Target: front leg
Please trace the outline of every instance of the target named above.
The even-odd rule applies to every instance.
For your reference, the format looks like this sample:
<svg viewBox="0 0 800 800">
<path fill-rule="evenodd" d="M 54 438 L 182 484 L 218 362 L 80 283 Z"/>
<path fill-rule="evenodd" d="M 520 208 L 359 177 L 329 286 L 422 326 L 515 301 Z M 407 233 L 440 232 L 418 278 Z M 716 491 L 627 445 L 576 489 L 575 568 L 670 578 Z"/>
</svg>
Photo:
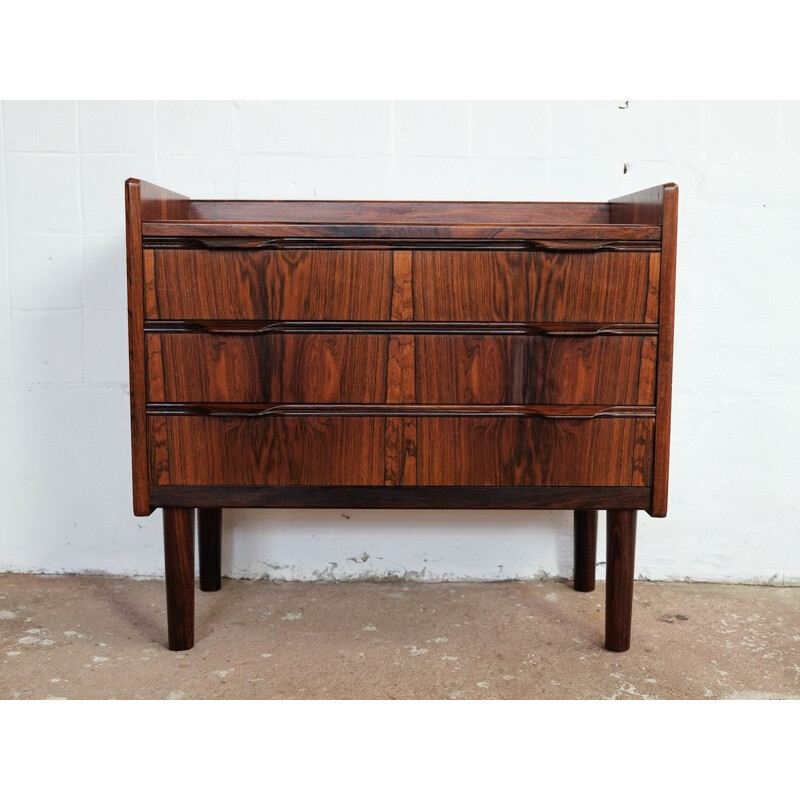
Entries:
<svg viewBox="0 0 800 800">
<path fill-rule="evenodd" d="M 192 649 L 194 641 L 194 508 L 163 508 L 163 515 L 168 633 L 169 649 L 178 651 Z"/>
<path fill-rule="evenodd" d="M 606 589 L 606 623 L 605 648 L 611 651 L 621 652 L 629 649 L 630 643 L 633 598 L 634 566 L 637 510 L 608 510 L 607 515 L 607 566 Z"/>
</svg>

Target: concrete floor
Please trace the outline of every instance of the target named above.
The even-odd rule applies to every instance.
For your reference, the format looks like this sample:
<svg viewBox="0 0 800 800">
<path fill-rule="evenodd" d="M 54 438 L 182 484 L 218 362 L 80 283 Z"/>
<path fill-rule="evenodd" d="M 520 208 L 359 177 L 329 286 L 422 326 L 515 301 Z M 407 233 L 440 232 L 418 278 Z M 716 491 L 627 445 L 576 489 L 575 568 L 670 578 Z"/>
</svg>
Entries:
<svg viewBox="0 0 800 800">
<path fill-rule="evenodd" d="M 0 574 L 0 698 L 329 699 L 701 699 L 800 698 L 800 588 L 636 582 L 632 650 L 622 654 L 603 651 L 603 585 L 593 594 L 576 593 L 564 582 L 455 583 L 274 583 L 226 579 L 220 593 L 197 593 L 196 646 L 191 652 L 168 652 L 163 581 L 81 576 L 58 577 Z"/>
</svg>

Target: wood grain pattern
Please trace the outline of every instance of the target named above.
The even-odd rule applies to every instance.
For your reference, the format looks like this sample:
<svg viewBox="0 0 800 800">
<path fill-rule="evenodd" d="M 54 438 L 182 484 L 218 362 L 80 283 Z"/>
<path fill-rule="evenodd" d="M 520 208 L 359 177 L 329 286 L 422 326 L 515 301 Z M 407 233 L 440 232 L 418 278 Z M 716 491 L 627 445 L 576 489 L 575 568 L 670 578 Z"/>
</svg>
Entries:
<svg viewBox="0 0 800 800">
<path fill-rule="evenodd" d="M 248 419 L 181 416 L 159 418 L 150 416 L 151 427 L 163 418 L 170 453 L 180 454 L 180 458 L 170 458 L 167 478 L 158 472 L 158 463 L 150 464 L 154 482 L 185 485 L 210 484 L 228 485 L 384 485 L 385 421 L 378 417 L 273 417 Z"/>
<path fill-rule="evenodd" d="M 158 314 L 156 296 L 155 259 L 155 251 L 146 247 L 143 251 L 144 283 L 144 291 L 145 319 L 153 318 L 157 318 Z"/>
<path fill-rule="evenodd" d="M 385 454 L 384 485 L 389 486 L 414 486 L 417 482 L 417 420 L 413 417 L 390 416 L 385 418 Z"/>
<path fill-rule="evenodd" d="M 662 233 L 661 252 L 658 258 L 658 273 L 652 277 L 659 281 L 657 314 L 659 326 L 656 389 L 657 420 L 653 453 L 653 501 L 649 512 L 652 516 L 661 517 L 666 516 L 668 488 L 674 324 L 675 278 L 677 241 L 678 188 L 673 182 L 609 201 L 609 220 L 615 223 L 655 224 L 661 226 Z M 652 296 L 649 305 L 649 317 L 653 315 L 655 306 Z"/>
<path fill-rule="evenodd" d="M 149 515 L 152 511 L 148 495 L 148 446 L 145 416 L 146 390 L 146 356 L 143 326 L 145 315 L 145 268 L 150 265 L 143 253 L 142 240 L 142 225 L 149 220 L 161 220 L 184 213 L 189 198 L 132 177 L 125 184 L 127 280 L 132 458 L 133 514 L 140 516 Z"/>
<path fill-rule="evenodd" d="M 390 220 L 429 225 L 477 223 L 500 224 L 561 224 L 577 225 L 608 224 L 608 203 L 531 202 L 393 201 L 243 200 L 192 200 L 185 209 L 186 216 L 175 215 L 171 218 L 225 222 L 233 221 L 248 222 L 374 224 Z"/>
<path fill-rule="evenodd" d="M 146 248 L 159 249 L 259 250 L 302 249 L 310 250 L 325 249 L 414 251 L 419 250 L 501 250 L 584 252 L 618 251 L 623 252 L 660 252 L 661 240 L 621 239 L 513 239 L 503 238 L 487 239 L 429 238 L 421 239 L 393 236 L 377 238 L 318 237 L 314 236 L 295 237 L 235 236 L 217 236 L 211 237 L 199 236 L 147 236 L 142 239 Z M 653 234 L 657 233 L 659 229 L 653 228 Z"/>
<path fill-rule="evenodd" d="M 633 441 L 632 461 L 633 465 L 632 476 L 632 486 L 645 486 L 651 484 L 653 480 L 652 462 L 654 450 L 654 438 L 655 430 L 652 420 L 639 419 L 636 424 Z"/>
<path fill-rule="evenodd" d="M 385 474 L 384 483 L 388 486 L 413 485 L 416 481 L 416 453 L 417 423 L 415 418 L 394 416 L 386 418 Z M 416 403 L 416 339 L 412 334 L 392 333 L 387 338 L 388 370 L 385 400 L 387 404 Z M 393 287 L 391 317 L 392 322 L 408 322 L 413 320 L 413 274 L 412 253 L 408 251 L 395 251 L 393 255 Z"/>
<path fill-rule="evenodd" d="M 647 294 L 644 322 L 649 323 L 657 323 L 659 310 L 660 272 L 660 263 L 661 257 L 660 253 L 652 253 L 649 257 L 649 268 Z"/>
<path fill-rule="evenodd" d="M 431 417 L 418 420 L 418 485 L 541 486 L 632 486 L 634 478 L 631 455 L 638 422 L 653 427 L 654 421 L 631 418 L 606 418 L 587 420 L 524 418 L 507 418 Z"/>
<path fill-rule="evenodd" d="M 645 322 L 648 295 L 649 253 L 567 253 L 476 251 L 427 251 L 414 253 L 414 301 L 415 319 L 422 320 L 517 322 Z"/>
<path fill-rule="evenodd" d="M 637 511 L 633 510 L 609 510 L 607 514 L 606 583 L 605 648 L 614 652 L 624 652 L 630 648 L 633 595 Z"/>
<path fill-rule="evenodd" d="M 392 304 L 390 320 L 395 321 L 408 321 L 413 320 L 413 259 L 411 251 L 398 251 L 392 253 L 393 273 Z"/>
<path fill-rule="evenodd" d="M 651 514 L 657 517 L 666 516 L 668 497 L 673 358 L 674 336 L 674 314 L 677 242 L 678 188 L 674 183 L 663 186 L 663 232 L 660 279 L 658 366 L 656 403 L 657 413 L 654 453 L 653 503 Z"/>
<path fill-rule="evenodd" d="M 628 336 L 564 337 L 510 336 L 338 334 L 288 334 L 232 335 L 148 333 L 148 402 L 193 403 L 358 403 L 489 404 L 652 405 L 654 401 L 655 366 L 655 337 Z"/>
<path fill-rule="evenodd" d="M 147 431 L 145 415 L 146 387 L 143 295 L 144 291 L 141 226 L 142 211 L 141 200 L 141 182 L 130 178 L 125 185 L 127 276 L 128 322 L 132 464 L 133 510 L 135 515 L 148 515 L 151 511 L 148 495 L 148 454 Z"/>
<path fill-rule="evenodd" d="M 622 335 L 657 335 L 659 325 L 651 323 L 557 322 L 505 322 L 394 321 L 390 320 L 362 321 L 336 321 L 202 320 L 170 319 L 166 320 L 146 320 L 144 326 L 147 333 L 197 333 L 224 334 L 309 333 L 333 332 L 409 334 L 441 334 L 494 335 L 583 336 L 617 334 Z"/>
<path fill-rule="evenodd" d="M 147 429 L 149 441 L 149 460 L 148 464 L 149 482 L 155 484 L 165 484 L 169 481 L 170 469 L 170 448 L 167 436 L 167 426 L 165 417 L 151 416 L 147 424 Z"/>
<path fill-rule="evenodd" d="M 417 421 L 416 478 L 418 486 L 633 486 L 632 450 L 637 422 L 646 422 L 635 418 L 609 418 L 585 420 L 496 417 L 422 417 Z M 181 459 L 170 458 L 167 483 L 181 485 L 354 485 L 377 486 L 386 484 L 384 417 L 281 417 L 229 418 L 188 416 L 150 417 L 151 423 L 163 418 L 170 452 L 181 453 Z M 164 484 L 155 463 L 150 466 L 157 483 Z"/>
<path fill-rule="evenodd" d="M 655 337 L 625 336 L 563 337 L 513 336 L 436 336 L 416 336 L 417 368 L 417 398 L 420 403 L 539 404 L 588 404 L 651 405 L 654 401 L 655 362 L 650 357 L 655 348 Z"/>
<path fill-rule="evenodd" d="M 615 224 L 634 224 L 662 226 L 663 222 L 663 213 L 664 195 L 666 187 L 675 187 L 674 183 L 652 187 L 630 194 L 609 200 L 608 207 L 608 222 Z"/>
<path fill-rule="evenodd" d="M 380 416 L 431 416 L 504 417 L 528 417 L 562 419 L 635 418 L 655 418 L 655 407 L 643 406 L 533 405 L 501 405 L 387 404 L 260 404 L 225 403 L 221 404 L 193 404 L 187 403 L 163 404 L 153 403 L 147 405 L 147 414 L 154 416 L 207 416 L 219 418 L 255 418 L 309 416 L 323 417 Z"/>
<path fill-rule="evenodd" d="M 563 225 L 528 225 L 444 224 L 438 225 L 394 223 L 353 224 L 264 223 L 260 222 L 144 222 L 142 230 L 144 237 L 170 238 L 175 237 L 209 238 L 218 237 L 285 238 L 301 240 L 306 238 L 355 239 L 390 239 L 445 240 L 452 239 L 486 241 L 573 241 L 577 240 L 651 242 L 659 240 L 662 232 L 658 226 L 633 224 Z"/>
<path fill-rule="evenodd" d="M 138 185 L 141 205 L 141 223 L 160 222 L 176 219 L 184 219 L 189 213 L 189 209 L 192 201 L 186 196 L 145 181 L 131 178 L 125 184 Z"/>
<path fill-rule="evenodd" d="M 390 318 L 392 291 L 392 253 L 384 251 L 307 251 L 303 250 L 243 251 L 156 250 L 155 255 L 156 281 L 156 306 L 161 319 L 278 320 L 380 320 Z"/>
<path fill-rule="evenodd" d="M 291 334 L 235 335 L 179 334 L 147 334 L 150 402 L 271 403 L 381 403 L 387 398 L 387 386 L 395 387 L 402 376 L 395 364 L 395 359 L 405 357 L 398 342 L 399 352 L 387 352 L 387 335 L 359 334 Z M 413 390 L 413 359 L 410 384 Z M 387 366 L 393 368 L 387 376 Z"/>
<path fill-rule="evenodd" d="M 201 485 L 195 486 L 155 485 L 150 487 L 152 500 L 158 506 L 220 507 L 231 508 L 284 508 L 305 507 L 320 508 L 471 509 L 647 509 L 651 502 L 651 488 L 619 487 L 438 487 L 359 486 L 341 487 L 319 486 L 231 486 Z"/>
<path fill-rule="evenodd" d="M 658 341 L 657 337 L 642 337 L 641 349 L 639 355 L 638 397 L 636 403 L 649 405 L 654 403 L 657 368 L 657 347 Z"/>
<path fill-rule="evenodd" d="M 168 630 L 168 645 L 170 650 L 179 651 L 191 649 L 194 643 L 194 511 L 190 508 L 165 508 L 163 510 L 163 522 Z"/>
</svg>

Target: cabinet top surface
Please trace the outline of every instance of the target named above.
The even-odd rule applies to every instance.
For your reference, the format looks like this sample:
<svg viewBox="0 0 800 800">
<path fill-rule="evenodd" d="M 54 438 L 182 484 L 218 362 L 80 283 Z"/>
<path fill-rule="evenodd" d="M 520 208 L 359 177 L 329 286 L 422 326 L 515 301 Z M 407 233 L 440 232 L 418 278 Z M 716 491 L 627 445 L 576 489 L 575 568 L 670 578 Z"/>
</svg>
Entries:
<svg viewBox="0 0 800 800">
<path fill-rule="evenodd" d="M 603 202 L 433 201 L 273 200 L 194 200 L 131 178 L 127 188 L 141 193 L 141 223 L 143 235 L 148 237 L 217 236 L 245 236 L 405 238 L 485 239 L 533 238 L 659 241 L 663 232 L 659 215 L 625 211 L 633 207 L 628 198 L 637 198 L 636 205 L 646 208 L 653 201 L 659 204 L 664 191 L 675 186 L 671 184 L 653 188 L 643 204 L 636 195 Z"/>
</svg>

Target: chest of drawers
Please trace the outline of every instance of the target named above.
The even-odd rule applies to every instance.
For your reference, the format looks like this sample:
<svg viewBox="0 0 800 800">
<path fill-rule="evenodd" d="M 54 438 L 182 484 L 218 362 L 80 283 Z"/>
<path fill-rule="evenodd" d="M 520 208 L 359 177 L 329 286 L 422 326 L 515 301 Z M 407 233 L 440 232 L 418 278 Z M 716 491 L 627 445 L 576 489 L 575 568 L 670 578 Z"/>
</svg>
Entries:
<svg viewBox="0 0 800 800">
<path fill-rule="evenodd" d="M 134 514 L 146 515 L 163 508 L 169 648 L 179 650 L 193 646 L 195 516 L 199 548 L 201 590 L 220 587 L 221 508 L 237 507 L 545 508 L 572 510 L 575 518 L 575 589 L 594 589 L 597 511 L 607 510 L 606 648 L 625 651 L 630 643 L 636 511 L 665 516 L 667 503 L 677 205 L 677 187 L 671 183 L 604 203 L 197 201 L 131 178 L 126 188 Z"/>
</svg>

